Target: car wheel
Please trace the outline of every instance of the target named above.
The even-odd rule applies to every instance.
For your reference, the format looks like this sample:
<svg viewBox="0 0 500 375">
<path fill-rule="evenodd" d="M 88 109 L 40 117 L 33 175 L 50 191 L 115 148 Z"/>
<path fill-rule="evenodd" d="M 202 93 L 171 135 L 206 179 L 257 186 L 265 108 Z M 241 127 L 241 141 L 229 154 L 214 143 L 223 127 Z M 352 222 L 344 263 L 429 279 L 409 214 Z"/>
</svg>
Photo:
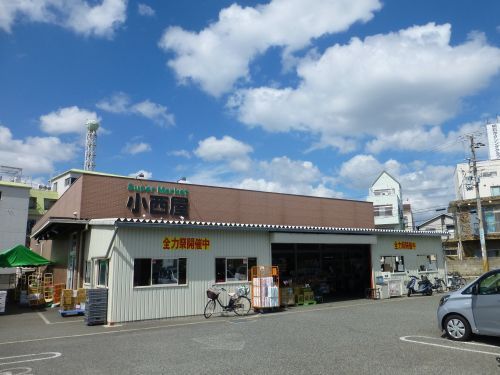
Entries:
<svg viewBox="0 0 500 375">
<path fill-rule="evenodd" d="M 463 317 L 459 315 L 451 315 L 446 318 L 444 326 L 447 337 L 452 340 L 457 341 L 465 341 L 469 339 L 472 333 L 469 322 Z"/>
</svg>

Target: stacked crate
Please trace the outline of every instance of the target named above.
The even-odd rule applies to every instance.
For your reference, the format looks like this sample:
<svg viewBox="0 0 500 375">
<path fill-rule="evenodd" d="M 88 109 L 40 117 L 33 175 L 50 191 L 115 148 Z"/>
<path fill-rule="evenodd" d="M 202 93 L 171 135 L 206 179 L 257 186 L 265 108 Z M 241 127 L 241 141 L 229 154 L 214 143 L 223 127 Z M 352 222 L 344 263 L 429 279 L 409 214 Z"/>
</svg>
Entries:
<svg viewBox="0 0 500 375">
<path fill-rule="evenodd" d="M 85 324 L 90 325 L 107 324 L 107 303 L 108 289 L 88 289 L 86 294 L 85 315 Z"/>
<path fill-rule="evenodd" d="M 64 289 L 62 290 L 61 301 L 61 307 L 62 311 L 65 311 L 74 310 L 75 306 L 75 301 L 73 295 L 73 290 L 71 289 Z"/>
<path fill-rule="evenodd" d="M 82 288 L 78 288 L 80 289 L 77 289 L 76 302 L 77 308 L 79 305 L 79 308 L 83 310 L 85 309 L 86 295 L 86 289 Z"/>
</svg>

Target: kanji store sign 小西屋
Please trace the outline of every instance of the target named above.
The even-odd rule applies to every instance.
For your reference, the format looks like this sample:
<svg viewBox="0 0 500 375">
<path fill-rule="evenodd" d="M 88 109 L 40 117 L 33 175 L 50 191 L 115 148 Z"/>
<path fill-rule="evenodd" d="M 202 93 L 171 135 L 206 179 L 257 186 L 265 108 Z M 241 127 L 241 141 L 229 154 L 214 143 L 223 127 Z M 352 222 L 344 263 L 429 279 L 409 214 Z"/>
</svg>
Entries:
<svg viewBox="0 0 500 375">
<path fill-rule="evenodd" d="M 197 238 L 175 237 L 165 237 L 163 240 L 163 244 L 162 248 L 165 250 L 199 250 L 203 251 L 210 250 L 210 240 L 206 238 Z"/>
</svg>

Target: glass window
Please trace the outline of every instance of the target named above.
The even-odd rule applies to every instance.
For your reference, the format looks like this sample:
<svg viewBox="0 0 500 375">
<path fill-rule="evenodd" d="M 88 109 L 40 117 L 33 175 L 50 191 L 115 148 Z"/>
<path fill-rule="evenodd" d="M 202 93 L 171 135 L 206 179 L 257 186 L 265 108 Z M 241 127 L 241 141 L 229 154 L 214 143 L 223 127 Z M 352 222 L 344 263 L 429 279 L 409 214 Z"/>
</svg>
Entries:
<svg viewBox="0 0 500 375">
<path fill-rule="evenodd" d="M 384 272 L 405 272 L 404 257 L 405 256 L 382 256 L 380 259 L 381 267 L 381 271 Z"/>
<path fill-rule="evenodd" d="M 250 280 L 250 272 L 251 268 L 257 264 L 257 258 L 216 258 L 215 262 L 216 270 L 216 282 L 244 281 Z"/>
<path fill-rule="evenodd" d="M 500 194 L 500 186 L 491 186 L 490 188 L 491 194 L 491 196 L 499 196 Z"/>
<path fill-rule="evenodd" d="M 393 212 L 392 205 L 375 205 L 374 208 L 374 216 L 392 216 L 393 214 Z"/>
<path fill-rule="evenodd" d="M 147 286 L 151 285 L 151 259 L 134 259 L 134 286 Z"/>
<path fill-rule="evenodd" d="M 35 197 L 30 197 L 29 200 L 29 209 L 36 209 L 37 207 L 37 198 Z"/>
<path fill-rule="evenodd" d="M 44 210 L 49 210 L 53 205 L 56 201 L 56 199 L 51 199 L 45 198 L 44 201 Z"/>
<path fill-rule="evenodd" d="M 500 294 L 500 271 L 489 276 L 482 280 L 479 284 L 479 294 L 481 295 Z"/>
<path fill-rule="evenodd" d="M 152 285 L 161 284 L 178 284 L 178 259 L 152 259 Z"/>
<path fill-rule="evenodd" d="M 395 194 L 395 190 L 393 189 L 377 189 L 379 190 L 374 190 L 374 195 L 379 196 L 386 195 L 393 195 Z"/>
<path fill-rule="evenodd" d="M 88 283 L 87 284 L 91 282 L 91 261 L 86 261 L 88 262 L 85 262 L 84 282 L 84 283 Z"/>
<path fill-rule="evenodd" d="M 417 255 L 417 263 L 418 271 L 422 272 L 429 271 L 437 271 L 437 255 L 433 254 L 429 255 Z"/>
<path fill-rule="evenodd" d="M 108 270 L 109 260 L 105 259 L 100 259 L 102 260 L 98 260 L 98 274 L 97 285 L 102 286 L 108 286 Z"/>
<path fill-rule="evenodd" d="M 171 259 L 152 259 L 148 258 L 146 259 L 134 259 L 134 286 L 168 285 L 183 285 L 187 284 L 187 258 Z"/>
<path fill-rule="evenodd" d="M 496 177 L 497 175 L 497 171 L 485 171 L 481 173 L 481 177 Z"/>
</svg>

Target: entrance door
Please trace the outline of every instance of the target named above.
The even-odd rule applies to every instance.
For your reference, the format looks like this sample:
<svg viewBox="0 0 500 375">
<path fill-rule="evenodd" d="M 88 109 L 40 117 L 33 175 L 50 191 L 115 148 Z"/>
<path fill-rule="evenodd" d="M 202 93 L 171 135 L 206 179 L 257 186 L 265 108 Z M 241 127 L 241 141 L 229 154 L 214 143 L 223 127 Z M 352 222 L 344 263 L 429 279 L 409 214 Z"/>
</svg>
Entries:
<svg viewBox="0 0 500 375">
<path fill-rule="evenodd" d="M 477 328 L 481 334 L 500 334 L 500 270 L 486 277 L 479 282 L 478 294 L 473 297 L 473 313 Z"/>
<path fill-rule="evenodd" d="M 77 238 L 76 234 L 72 234 L 71 239 L 71 246 L 70 250 L 68 254 L 67 273 L 67 278 L 66 287 L 70 289 L 73 289 L 74 276 L 76 268 L 76 262 Z"/>
</svg>

